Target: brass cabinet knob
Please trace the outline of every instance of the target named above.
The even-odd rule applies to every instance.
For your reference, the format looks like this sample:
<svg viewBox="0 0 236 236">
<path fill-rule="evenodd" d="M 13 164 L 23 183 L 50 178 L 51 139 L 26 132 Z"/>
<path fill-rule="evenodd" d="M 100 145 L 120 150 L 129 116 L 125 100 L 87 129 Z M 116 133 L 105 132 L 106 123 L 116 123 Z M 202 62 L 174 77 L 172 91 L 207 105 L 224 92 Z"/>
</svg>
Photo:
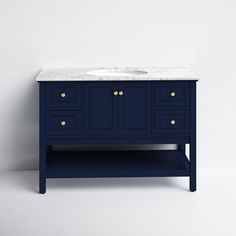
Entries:
<svg viewBox="0 0 236 236">
<path fill-rule="evenodd" d="M 61 126 L 65 126 L 66 124 L 66 122 L 65 121 L 61 121 L 61 124 L 60 122 Z"/>
<path fill-rule="evenodd" d="M 113 94 L 113 95 L 117 96 L 118 95 L 118 91 L 114 91 Z"/>
<path fill-rule="evenodd" d="M 122 96 L 124 94 L 123 91 L 119 91 L 119 95 Z"/>
<path fill-rule="evenodd" d="M 171 96 L 173 97 L 177 94 L 174 92 L 175 91 L 171 92 Z"/>
<path fill-rule="evenodd" d="M 63 92 L 59 95 L 63 98 L 66 97 L 66 93 L 64 92 Z"/>
<path fill-rule="evenodd" d="M 171 125 L 175 125 L 176 123 L 176 121 L 174 120 L 172 120 L 170 121 Z"/>
</svg>

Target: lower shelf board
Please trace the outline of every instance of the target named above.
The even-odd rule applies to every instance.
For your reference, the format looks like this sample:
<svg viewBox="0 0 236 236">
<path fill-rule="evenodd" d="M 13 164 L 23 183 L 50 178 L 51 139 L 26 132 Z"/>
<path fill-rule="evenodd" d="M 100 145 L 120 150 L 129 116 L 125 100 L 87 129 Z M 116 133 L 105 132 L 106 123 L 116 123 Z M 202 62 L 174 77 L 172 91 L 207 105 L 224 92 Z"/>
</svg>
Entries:
<svg viewBox="0 0 236 236">
<path fill-rule="evenodd" d="M 152 151 L 50 151 L 47 156 L 46 178 L 75 178 L 82 177 L 80 178 L 97 177 L 144 177 L 167 176 L 189 176 L 189 162 L 186 156 L 183 152 L 176 150 L 160 151 L 156 151 L 150 150 Z"/>
<path fill-rule="evenodd" d="M 186 156 L 183 152 L 176 150 L 160 151 L 156 151 L 150 150 L 152 151 L 50 151 L 47 156 L 46 178 L 75 178 L 82 177 L 80 178 L 95 177 L 146 177 L 169 176 L 189 176 L 189 162 Z"/>
</svg>

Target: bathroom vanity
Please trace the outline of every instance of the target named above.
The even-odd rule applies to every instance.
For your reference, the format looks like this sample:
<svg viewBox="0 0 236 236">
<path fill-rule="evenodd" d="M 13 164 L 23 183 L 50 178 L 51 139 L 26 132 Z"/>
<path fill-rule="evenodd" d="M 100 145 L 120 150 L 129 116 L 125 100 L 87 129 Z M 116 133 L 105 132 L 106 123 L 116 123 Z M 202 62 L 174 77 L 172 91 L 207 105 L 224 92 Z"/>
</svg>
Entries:
<svg viewBox="0 0 236 236">
<path fill-rule="evenodd" d="M 46 178 L 126 177 L 149 177 L 186 176 L 190 178 L 190 191 L 196 191 L 196 86 L 197 78 L 187 69 L 180 67 L 166 67 L 164 68 L 79 68 L 45 69 L 41 71 L 37 77 L 40 91 L 40 142 L 39 146 L 40 152 L 39 190 L 41 194 L 46 192 Z M 155 144 L 176 144 L 177 148 L 173 150 L 124 150 L 117 147 L 124 145 L 135 145 Z M 91 146 L 95 145 L 103 147 L 103 149 L 84 151 L 71 148 L 79 145 Z M 189 144 L 189 155 L 186 154 L 185 145 Z M 111 145 L 118 149 L 105 149 Z M 66 146 L 67 148 L 55 149 L 54 146 L 61 147 Z"/>
</svg>

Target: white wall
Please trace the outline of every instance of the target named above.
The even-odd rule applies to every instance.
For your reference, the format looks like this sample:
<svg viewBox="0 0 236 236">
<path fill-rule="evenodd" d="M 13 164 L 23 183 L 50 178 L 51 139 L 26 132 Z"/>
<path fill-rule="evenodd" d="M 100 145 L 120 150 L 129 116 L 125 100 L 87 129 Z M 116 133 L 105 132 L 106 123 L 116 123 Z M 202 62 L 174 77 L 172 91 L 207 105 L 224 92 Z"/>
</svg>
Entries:
<svg viewBox="0 0 236 236">
<path fill-rule="evenodd" d="M 235 81 L 236 61 L 236 1 L 230 0 L 181 0 L 177 1 L 173 0 L 80 0 L 0 0 L 0 69 L 1 79 L 0 106 L 0 169 L 4 170 L 13 169 L 34 169 L 38 167 L 38 88 L 35 77 L 42 66 L 150 66 L 183 65 L 192 67 L 199 74 L 198 93 L 198 161 L 200 167 L 231 167 L 236 164 L 234 148 L 236 114 L 235 116 L 235 95 L 236 85 Z"/>
</svg>

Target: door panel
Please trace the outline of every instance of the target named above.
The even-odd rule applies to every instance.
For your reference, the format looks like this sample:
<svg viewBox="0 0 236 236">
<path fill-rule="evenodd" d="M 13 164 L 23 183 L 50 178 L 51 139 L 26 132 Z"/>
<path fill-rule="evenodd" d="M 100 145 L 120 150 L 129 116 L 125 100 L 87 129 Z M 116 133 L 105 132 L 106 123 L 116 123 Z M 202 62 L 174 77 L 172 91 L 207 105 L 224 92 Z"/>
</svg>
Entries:
<svg viewBox="0 0 236 236">
<path fill-rule="evenodd" d="M 151 114 L 152 108 L 151 99 L 151 83 L 140 82 L 136 82 L 132 81 L 133 82 L 121 82 L 119 91 L 123 91 L 123 95 L 119 95 L 119 134 L 132 135 L 144 135 L 151 134 Z"/>
<path fill-rule="evenodd" d="M 117 133 L 117 102 L 118 96 L 113 95 L 114 91 L 118 89 L 118 84 L 115 82 L 89 82 L 85 84 L 85 134 L 91 135 L 95 134 L 104 135 L 112 135 Z"/>
</svg>

